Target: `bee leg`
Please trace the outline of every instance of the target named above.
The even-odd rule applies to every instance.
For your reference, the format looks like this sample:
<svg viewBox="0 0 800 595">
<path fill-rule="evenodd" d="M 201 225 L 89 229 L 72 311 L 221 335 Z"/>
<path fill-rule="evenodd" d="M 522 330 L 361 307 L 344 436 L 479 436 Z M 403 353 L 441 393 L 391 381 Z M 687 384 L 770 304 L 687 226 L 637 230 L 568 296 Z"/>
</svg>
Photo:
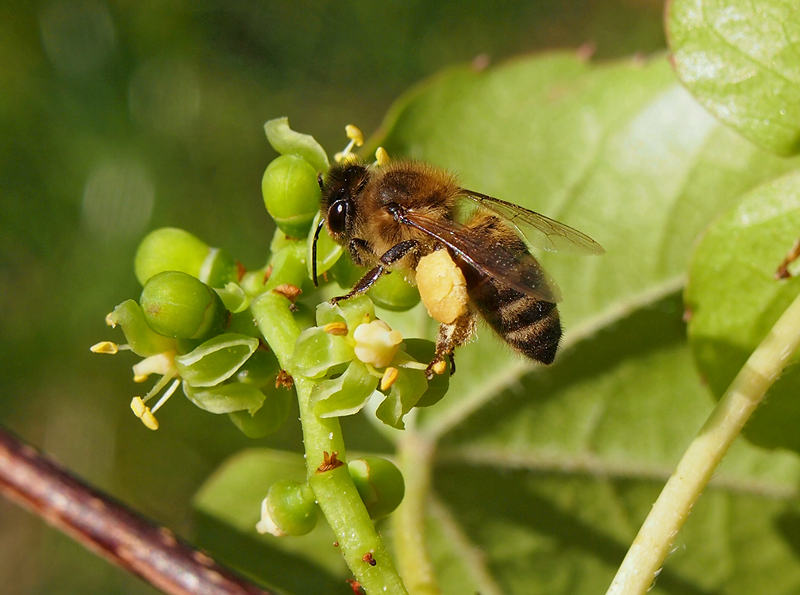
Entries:
<svg viewBox="0 0 800 595">
<path fill-rule="evenodd" d="M 331 304 L 335 304 L 339 302 L 356 296 L 367 291 L 383 274 L 387 272 L 388 267 L 402 258 L 417 247 L 418 243 L 416 240 L 406 240 L 395 245 L 389 249 L 381 256 L 379 264 L 366 273 L 346 295 L 336 297 L 331 299 Z"/>
<path fill-rule="evenodd" d="M 435 354 L 433 359 L 427 367 L 425 372 L 428 380 L 432 379 L 435 373 L 444 373 L 446 358 L 451 362 L 451 376 L 455 371 L 455 365 L 453 353 L 455 348 L 467 342 L 475 331 L 476 319 L 473 312 L 467 311 L 451 323 L 440 325 L 437 337 Z"/>
<path fill-rule="evenodd" d="M 347 294 L 335 297 L 330 300 L 331 305 L 335 305 L 340 301 L 349 299 L 367 291 L 386 271 L 385 267 L 382 265 L 378 265 L 366 273 Z"/>
</svg>

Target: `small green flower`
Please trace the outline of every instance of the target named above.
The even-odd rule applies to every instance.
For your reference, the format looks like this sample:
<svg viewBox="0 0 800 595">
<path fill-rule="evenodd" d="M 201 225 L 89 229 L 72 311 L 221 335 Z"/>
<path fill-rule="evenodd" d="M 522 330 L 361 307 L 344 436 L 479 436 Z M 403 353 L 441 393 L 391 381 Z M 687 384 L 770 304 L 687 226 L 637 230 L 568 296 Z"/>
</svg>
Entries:
<svg viewBox="0 0 800 595">
<path fill-rule="evenodd" d="M 129 343 L 121 345 L 110 341 L 99 342 L 90 349 L 96 353 L 114 354 L 128 349 L 143 358 L 133 366 L 134 382 L 146 382 L 152 374 L 160 377 L 144 396 L 133 397 L 130 406 L 134 413 L 148 429 L 157 430 L 160 424 L 154 414 L 163 406 L 181 385 L 185 396 L 197 406 L 212 413 L 242 413 L 250 418 L 239 416 L 233 422 L 248 429 L 247 433 L 265 435 L 263 430 L 276 429 L 288 415 L 288 403 L 285 393 L 274 386 L 279 367 L 273 354 L 258 350 L 260 340 L 251 336 L 235 333 L 226 333 L 210 338 L 187 352 L 185 343 L 156 333 L 146 322 L 142 309 L 134 300 L 126 300 L 105 318 L 110 327 L 120 325 Z M 250 422 L 260 413 L 257 422 Z M 154 406 L 149 404 L 156 398 Z"/>
<path fill-rule="evenodd" d="M 399 331 L 391 329 L 386 322 L 375 318 L 374 308 L 370 299 L 364 295 L 331 305 L 327 301 L 317 307 L 317 325 L 302 332 L 297 340 L 291 362 L 290 370 L 292 374 L 318 380 L 312 392 L 315 413 L 321 417 L 336 417 L 357 413 L 372 399 L 383 401 L 377 409 L 378 418 L 393 427 L 402 428 L 404 415 L 412 409 L 427 391 L 429 384 L 425 376 L 426 365 L 410 355 Z M 430 385 L 438 390 L 441 381 L 438 376 Z M 416 352 L 419 340 L 413 340 Z M 430 350 L 433 354 L 433 344 L 428 341 Z"/>
</svg>

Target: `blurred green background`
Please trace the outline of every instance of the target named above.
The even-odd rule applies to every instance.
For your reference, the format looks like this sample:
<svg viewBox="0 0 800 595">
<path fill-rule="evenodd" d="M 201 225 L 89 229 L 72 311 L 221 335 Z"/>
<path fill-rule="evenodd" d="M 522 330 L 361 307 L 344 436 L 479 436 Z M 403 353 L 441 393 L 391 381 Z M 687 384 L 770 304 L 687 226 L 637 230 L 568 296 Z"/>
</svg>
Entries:
<svg viewBox="0 0 800 595">
<path fill-rule="evenodd" d="M 151 228 L 170 224 L 186 228 L 215 246 L 224 246 L 248 267 L 263 264 L 272 230 L 260 198 L 260 176 L 273 155 L 261 130 L 265 119 L 288 114 L 294 129 L 314 134 L 331 153 L 342 148 L 344 123 L 355 122 L 368 134 L 375 131 L 392 100 L 417 81 L 449 65 L 488 58 L 492 64 L 523 53 L 591 44 L 597 60 L 663 49 L 662 3 L 654 0 L 544 0 L 529 2 L 321 2 L 171 1 L 148 3 L 57 0 L 50 2 L 10 2 L 0 7 L 0 361 L 0 422 L 95 485 L 185 536 L 191 536 L 190 495 L 223 458 L 249 444 L 272 444 L 300 449 L 299 431 L 290 423 L 277 437 L 249 442 L 224 418 L 206 414 L 177 397 L 159 413 L 162 430 L 150 433 L 131 414 L 127 404 L 140 387 L 131 383 L 132 356 L 103 357 L 90 354 L 87 347 L 104 338 L 121 338 L 105 326 L 103 316 L 122 300 L 139 294 L 131 264 L 137 241 Z M 146 593 L 153 589 L 102 561 L 9 502 L 0 500 L 0 583 L 5 593 Z"/>
</svg>

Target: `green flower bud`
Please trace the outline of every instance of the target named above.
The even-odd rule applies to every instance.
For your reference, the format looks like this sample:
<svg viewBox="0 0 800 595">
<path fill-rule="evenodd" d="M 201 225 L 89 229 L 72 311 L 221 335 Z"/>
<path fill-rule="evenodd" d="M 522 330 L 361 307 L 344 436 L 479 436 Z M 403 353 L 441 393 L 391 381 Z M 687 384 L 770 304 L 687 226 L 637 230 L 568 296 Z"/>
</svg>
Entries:
<svg viewBox="0 0 800 595">
<path fill-rule="evenodd" d="M 226 316 L 226 311 L 219 297 L 212 289 L 189 274 L 176 271 L 166 271 L 149 278 L 142 292 L 140 302 L 147 324 L 158 333 L 170 337 L 192 339 L 200 339 L 222 329 Z"/>
<path fill-rule="evenodd" d="M 317 171 L 307 162 L 297 155 L 281 155 L 269 164 L 262 179 L 262 193 L 267 211 L 281 230 L 291 237 L 303 237 L 307 235 L 312 221 L 319 208 L 321 192 L 317 180 Z"/>
<path fill-rule="evenodd" d="M 223 287 L 227 282 L 236 280 L 236 269 L 234 259 L 224 250 L 212 248 L 189 232 L 176 228 L 160 228 L 149 233 L 140 243 L 135 257 L 134 266 L 137 279 L 143 286 L 152 276 L 165 271 L 180 271 L 193 276 L 213 287 Z"/>
<path fill-rule="evenodd" d="M 378 457 L 365 457 L 360 459 L 355 459 L 348 462 L 348 470 L 361 498 L 364 503 L 371 518 L 376 519 L 388 515 L 400 504 L 404 495 L 404 482 L 401 472 L 391 461 Z"/>
<path fill-rule="evenodd" d="M 416 305 L 420 300 L 420 296 L 417 288 L 406 279 L 402 273 L 397 272 L 382 276 L 367 293 L 376 305 L 394 311 L 404 311 L 409 309 Z"/>
<path fill-rule="evenodd" d="M 308 485 L 288 480 L 282 480 L 275 483 L 270 487 L 266 498 L 262 502 L 261 519 L 255 528 L 261 533 L 270 533 L 276 536 L 292 535 L 297 536 L 309 533 L 316 524 L 318 516 L 314 493 Z"/>
<path fill-rule="evenodd" d="M 238 411 L 227 414 L 232 422 L 246 437 L 254 439 L 264 437 L 275 432 L 281 427 L 288 417 L 293 397 L 293 392 L 282 388 L 275 388 L 273 383 L 272 386 L 265 386 L 261 391 L 266 393 L 266 397 L 261 407 L 253 415 L 246 411 Z M 272 379 L 274 384 L 274 373 Z"/>
</svg>

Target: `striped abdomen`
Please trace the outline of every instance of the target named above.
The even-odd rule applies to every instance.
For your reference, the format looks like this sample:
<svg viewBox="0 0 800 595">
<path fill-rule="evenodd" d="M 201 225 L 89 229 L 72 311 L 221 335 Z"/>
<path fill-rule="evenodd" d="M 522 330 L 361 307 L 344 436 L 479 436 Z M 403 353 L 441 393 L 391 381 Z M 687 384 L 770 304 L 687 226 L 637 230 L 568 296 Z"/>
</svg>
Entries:
<svg viewBox="0 0 800 595">
<path fill-rule="evenodd" d="M 470 299 L 493 329 L 510 345 L 530 358 L 546 364 L 553 363 L 561 335 L 561 329 L 558 311 L 554 303 L 538 300 L 502 284 L 470 267 L 463 267 Z"/>
</svg>

